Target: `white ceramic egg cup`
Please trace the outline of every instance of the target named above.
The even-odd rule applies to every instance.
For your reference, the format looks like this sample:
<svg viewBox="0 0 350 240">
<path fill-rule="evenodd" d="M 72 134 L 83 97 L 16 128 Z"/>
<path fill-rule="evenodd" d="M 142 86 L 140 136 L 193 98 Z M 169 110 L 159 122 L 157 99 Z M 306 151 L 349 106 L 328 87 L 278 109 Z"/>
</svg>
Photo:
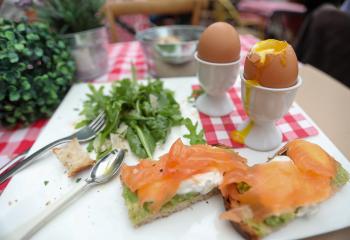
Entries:
<svg viewBox="0 0 350 240">
<path fill-rule="evenodd" d="M 228 63 L 214 63 L 201 60 L 198 56 L 196 51 L 195 58 L 198 64 L 198 76 L 200 84 L 203 89 L 205 93 L 198 97 L 195 104 L 198 110 L 210 116 L 223 116 L 228 114 L 234 110 L 233 103 L 228 95 L 227 90 L 232 87 L 236 80 L 239 73 L 240 63 L 240 59 L 234 62 Z"/>
<path fill-rule="evenodd" d="M 241 73 L 241 87 L 242 101 L 246 112 L 249 117 L 244 123 L 238 126 L 238 130 L 242 130 L 252 121 L 253 123 L 249 132 L 244 141 L 246 146 L 255 150 L 262 151 L 268 151 L 279 147 L 282 142 L 282 134 L 275 124 L 275 122 L 281 118 L 287 113 L 295 98 L 297 91 L 302 84 L 302 78 L 299 76 L 296 84 L 288 88 L 269 88 L 261 86 L 257 86 L 248 84 Z"/>
</svg>

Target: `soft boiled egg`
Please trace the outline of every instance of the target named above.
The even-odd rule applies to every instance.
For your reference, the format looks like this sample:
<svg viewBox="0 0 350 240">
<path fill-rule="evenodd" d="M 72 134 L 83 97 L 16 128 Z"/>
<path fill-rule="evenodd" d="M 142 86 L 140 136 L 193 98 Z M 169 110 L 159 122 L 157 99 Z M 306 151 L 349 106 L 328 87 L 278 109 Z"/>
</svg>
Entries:
<svg viewBox="0 0 350 240">
<path fill-rule="evenodd" d="M 233 26 L 227 23 L 223 22 L 216 22 L 207 27 L 205 31 L 201 35 L 198 44 L 198 48 L 197 52 L 199 58 L 205 61 L 213 63 L 228 63 L 237 61 L 240 57 L 240 41 L 239 36 L 237 32 Z"/>
<path fill-rule="evenodd" d="M 292 47 L 285 41 L 281 41 L 273 39 L 269 39 L 257 43 L 252 47 L 245 60 L 244 71 L 244 79 L 253 81 L 262 86 L 270 88 L 285 88 L 293 86 L 296 83 L 298 74 L 298 63 L 296 55 Z"/>
</svg>

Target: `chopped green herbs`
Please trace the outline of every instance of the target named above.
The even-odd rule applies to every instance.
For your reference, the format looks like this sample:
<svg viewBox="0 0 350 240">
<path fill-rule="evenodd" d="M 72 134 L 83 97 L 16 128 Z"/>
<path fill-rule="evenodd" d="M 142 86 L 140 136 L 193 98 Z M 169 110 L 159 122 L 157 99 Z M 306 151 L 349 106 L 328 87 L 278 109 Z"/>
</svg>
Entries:
<svg viewBox="0 0 350 240">
<path fill-rule="evenodd" d="M 89 151 L 95 150 L 97 154 L 97 159 L 108 153 L 112 148 L 109 138 L 111 133 L 116 133 L 119 126 L 123 123 L 128 126 L 124 138 L 128 141 L 131 151 L 140 158 L 152 158 L 157 143 L 165 141 L 171 127 L 181 125 L 183 119 L 181 113 L 179 104 L 175 100 L 173 91 L 163 88 L 163 83 L 159 80 L 150 80 L 144 85 L 137 82 L 135 73 L 132 73 L 132 79 L 125 79 L 115 82 L 107 95 L 103 87 L 97 88 L 89 84 L 90 93 L 87 94 L 88 98 L 83 104 L 83 108 L 80 113 L 85 118 L 75 126 L 77 128 L 82 127 L 88 124 L 103 110 L 106 115 L 106 125 L 104 129 L 88 147 Z"/>
<path fill-rule="evenodd" d="M 77 178 L 76 181 L 76 183 L 79 183 L 81 180 L 81 178 Z"/>
<path fill-rule="evenodd" d="M 183 120 L 183 124 L 185 125 L 189 132 L 190 133 L 183 136 L 184 137 L 190 140 L 190 144 L 192 145 L 199 144 L 205 144 L 206 142 L 204 139 L 204 132 L 202 128 L 197 134 L 197 129 L 198 123 L 197 121 L 194 125 L 190 118 L 187 118 Z"/>
<path fill-rule="evenodd" d="M 235 183 L 237 191 L 238 191 L 238 193 L 242 194 L 248 191 L 251 187 L 251 186 L 247 184 L 248 183 L 242 181 L 242 182 Z"/>
<path fill-rule="evenodd" d="M 45 182 L 44 180 L 44 184 L 45 186 L 50 182 L 46 180 Z"/>
</svg>

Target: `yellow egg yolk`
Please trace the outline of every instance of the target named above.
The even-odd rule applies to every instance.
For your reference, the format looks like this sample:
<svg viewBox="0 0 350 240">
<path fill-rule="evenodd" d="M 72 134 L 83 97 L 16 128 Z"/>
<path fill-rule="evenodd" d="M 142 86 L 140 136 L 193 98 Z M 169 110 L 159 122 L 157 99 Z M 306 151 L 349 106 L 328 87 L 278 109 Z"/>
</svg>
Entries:
<svg viewBox="0 0 350 240">
<path fill-rule="evenodd" d="M 235 130 L 231 132 L 231 136 L 230 134 L 232 140 L 239 143 L 244 144 L 245 142 L 246 137 L 248 136 L 254 124 L 253 121 L 250 121 L 243 129 L 239 130 Z M 249 117 L 250 111 L 249 107 L 250 101 L 250 95 L 252 86 L 260 86 L 260 85 L 257 81 L 251 80 L 246 80 L 245 85 L 246 89 L 245 93 L 245 97 L 241 100 L 243 100 L 244 107 L 247 114 Z"/>
<path fill-rule="evenodd" d="M 260 58 L 260 63 L 264 64 L 266 59 L 266 55 L 268 54 L 272 54 L 276 55 L 283 54 L 284 58 L 280 58 L 284 66 L 285 64 L 285 51 L 288 45 L 289 44 L 285 41 L 281 41 L 273 39 L 269 39 L 262 41 L 255 44 L 251 51 L 251 53 L 256 53 Z"/>
<path fill-rule="evenodd" d="M 239 130 L 235 130 L 231 132 L 231 139 L 236 142 L 238 143 L 245 144 L 245 140 L 246 138 L 249 134 L 254 124 L 254 122 L 253 121 L 249 121 L 248 123 L 243 129 Z"/>
</svg>

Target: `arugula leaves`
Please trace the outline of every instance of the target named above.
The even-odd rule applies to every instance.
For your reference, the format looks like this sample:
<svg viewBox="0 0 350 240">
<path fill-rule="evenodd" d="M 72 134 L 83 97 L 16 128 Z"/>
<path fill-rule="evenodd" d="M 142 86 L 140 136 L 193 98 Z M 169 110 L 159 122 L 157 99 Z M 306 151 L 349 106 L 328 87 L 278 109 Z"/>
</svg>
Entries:
<svg viewBox="0 0 350 240">
<path fill-rule="evenodd" d="M 189 132 L 190 133 L 183 136 L 184 137 L 190 140 L 190 144 L 192 145 L 199 144 L 205 144 L 206 142 L 204 138 L 204 133 L 203 129 L 201 130 L 197 133 L 197 129 L 198 123 L 197 121 L 194 125 L 191 120 L 192 119 L 187 118 L 183 120 L 183 124 L 185 125 Z"/>
<path fill-rule="evenodd" d="M 90 92 L 87 95 L 88 99 L 84 102 L 82 111 L 79 113 L 85 118 L 75 126 L 82 127 L 88 124 L 103 110 L 106 114 L 106 126 L 103 131 L 98 134 L 94 141 L 89 144 L 88 150 L 97 152 L 97 159 L 108 153 L 111 149 L 111 143 L 109 139 L 111 133 L 116 133 L 118 128 L 122 123 L 126 124 L 128 128 L 124 137 L 128 141 L 131 151 L 141 158 L 152 158 L 157 143 L 165 141 L 171 127 L 181 125 L 183 119 L 181 113 L 179 104 L 175 100 L 173 92 L 163 87 L 163 83 L 159 80 L 150 80 L 144 85 L 138 83 L 135 79 L 135 72 L 134 70 L 132 79 L 125 79 L 115 82 L 107 95 L 104 87 L 96 88 L 92 85 L 89 85 Z"/>
<path fill-rule="evenodd" d="M 205 91 L 200 87 L 201 88 L 192 89 L 192 93 L 191 94 L 188 98 L 188 101 L 191 102 L 195 102 L 196 99 L 201 95 L 205 93 Z"/>
<path fill-rule="evenodd" d="M 129 127 L 127 130 L 126 137 L 127 140 L 129 144 L 131 151 L 136 155 L 143 158 L 148 155 L 147 154 L 147 153 L 143 147 L 141 142 L 139 138 L 133 129 Z"/>
</svg>

